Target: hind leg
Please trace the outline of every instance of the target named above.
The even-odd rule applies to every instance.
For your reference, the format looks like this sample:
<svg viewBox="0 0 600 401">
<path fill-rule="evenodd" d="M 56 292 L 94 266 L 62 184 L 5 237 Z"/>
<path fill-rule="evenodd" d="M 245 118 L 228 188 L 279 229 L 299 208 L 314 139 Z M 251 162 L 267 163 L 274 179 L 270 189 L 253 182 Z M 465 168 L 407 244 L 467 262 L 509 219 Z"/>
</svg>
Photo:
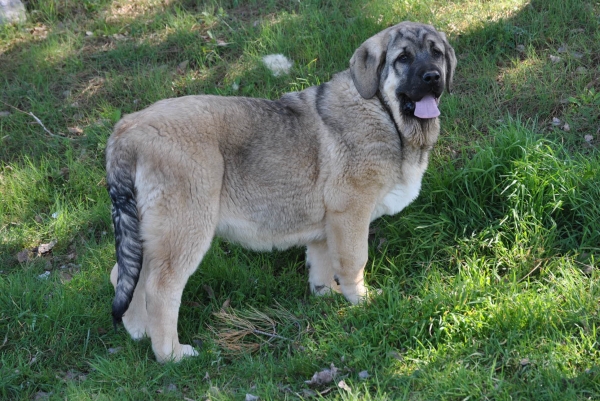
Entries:
<svg viewBox="0 0 600 401">
<path fill-rule="evenodd" d="M 340 287 L 336 280 L 335 274 L 333 270 L 332 261 L 326 241 L 322 241 L 310 243 L 307 247 L 306 259 L 309 270 L 309 284 L 312 293 L 316 295 L 324 295 L 333 291 L 340 292 Z"/>
<path fill-rule="evenodd" d="M 177 329 L 179 309 L 184 288 L 189 278 L 197 268 L 210 246 L 216 227 L 218 217 L 220 188 L 207 188 L 193 192 L 198 198 L 191 198 L 188 185 L 180 184 L 163 189 L 161 199 L 154 199 L 153 204 L 144 208 L 141 229 L 144 246 L 144 266 L 142 270 L 146 274 L 144 291 L 145 307 L 147 312 L 146 333 L 150 338 L 153 350 L 159 362 L 178 361 L 184 357 L 198 355 L 191 345 L 180 343 Z"/>
<path fill-rule="evenodd" d="M 204 241 L 199 242 L 187 240 L 187 244 L 182 246 L 176 246 L 175 242 L 168 239 L 164 240 L 169 249 L 166 255 L 159 255 L 167 250 L 165 246 L 158 252 L 152 252 L 155 258 L 150 264 L 145 294 L 147 313 L 147 333 L 151 340 L 153 350 L 159 362 L 178 361 L 184 357 L 198 355 L 192 346 L 180 343 L 177 329 L 178 317 L 182 294 L 189 277 L 193 274 L 205 253 L 209 248 L 212 237 L 212 233 L 204 235 Z M 186 240 L 180 237 L 181 241 L 186 242 Z"/>
</svg>

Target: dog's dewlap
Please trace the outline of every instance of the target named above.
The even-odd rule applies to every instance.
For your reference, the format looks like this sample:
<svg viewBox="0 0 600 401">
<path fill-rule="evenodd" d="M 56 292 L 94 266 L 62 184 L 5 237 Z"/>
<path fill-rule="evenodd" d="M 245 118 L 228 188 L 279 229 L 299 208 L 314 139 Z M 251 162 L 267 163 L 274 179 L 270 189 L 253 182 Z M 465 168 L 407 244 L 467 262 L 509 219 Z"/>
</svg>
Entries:
<svg viewBox="0 0 600 401">
<path fill-rule="evenodd" d="M 414 115 L 419 118 L 428 119 L 437 117 L 441 114 L 437 105 L 435 98 L 431 95 L 427 95 L 422 99 L 415 103 Z"/>
</svg>

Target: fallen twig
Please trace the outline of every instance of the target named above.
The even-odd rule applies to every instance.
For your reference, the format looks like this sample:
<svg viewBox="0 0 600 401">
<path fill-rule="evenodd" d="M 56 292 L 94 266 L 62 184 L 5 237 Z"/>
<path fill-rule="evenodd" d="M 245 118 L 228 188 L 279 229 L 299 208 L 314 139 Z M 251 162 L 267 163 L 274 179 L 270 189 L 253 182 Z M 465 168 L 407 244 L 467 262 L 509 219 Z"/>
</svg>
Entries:
<svg viewBox="0 0 600 401">
<path fill-rule="evenodd" d="M 541 266 L 543 261 L 539 261 L 533 269 L 518 281 L 519 284 L 530 276 L 537 271 L 538 271 Z"/>
<path fill-rule="evenodd" d="M 47 129 L 40 119 L 31 112 L 26 112 L 14 106 L 4 102 L 5 101 L 0 101 L 1 102 L 5 105 L 12 108 L 17 111 L 21 113 L 26 114 L 34 118 L 34 119 L 43 129 L 46 133 L 53 137 L 65 139 L 70 140 L 72 140 L 72 138 L 54 134 L 49 130 Z"/>
</svg>

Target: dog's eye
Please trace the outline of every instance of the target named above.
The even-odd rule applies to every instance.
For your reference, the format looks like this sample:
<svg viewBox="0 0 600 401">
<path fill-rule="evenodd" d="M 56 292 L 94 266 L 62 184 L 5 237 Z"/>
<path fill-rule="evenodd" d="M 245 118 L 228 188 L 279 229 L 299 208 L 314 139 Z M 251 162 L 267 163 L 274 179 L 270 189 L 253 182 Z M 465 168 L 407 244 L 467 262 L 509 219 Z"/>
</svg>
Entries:
<svg viewBox="0 0 600 401">
<path fill-rule="evenodd" d="M 401 63 L 405 63 L 409 62 L 410 58 L 405 54 L 401 54 L 401 55 L 397 57 L 396 61 Z"/>
<path fill-rule="evenodd" d="M 443 56 L 443 53 L 439 50 L 436 48 L 435 47 L 432 51 L 432 53 L 435 58 L 439 58 Z"/>
</svg>

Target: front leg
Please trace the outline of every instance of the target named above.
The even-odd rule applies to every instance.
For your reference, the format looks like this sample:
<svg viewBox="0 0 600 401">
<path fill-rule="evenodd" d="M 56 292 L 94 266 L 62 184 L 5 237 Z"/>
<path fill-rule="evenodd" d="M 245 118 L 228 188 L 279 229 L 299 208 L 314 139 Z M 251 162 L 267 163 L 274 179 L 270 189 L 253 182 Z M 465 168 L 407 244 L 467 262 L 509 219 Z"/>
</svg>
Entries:
<svg viewBox="0 0 600 401">
<path fill-rule="evenodd" d="M 306 263 L 309 270 L 309 284 L 312 293 L 316 295 L 325 295 L 334 292 L 341 292 L 340 287 L 336 280 L 332 264 L 331 255 L 326 240 L 308 243 L 306 255 Z"/>
<path fill-rule="evenodd" d="M 367 292 L 364 282 L 364 270 L 368 257 L 368 234 L 371 212 L 369 208 L 357 206 L 341 212 L 329 211 L 326 217 L 326 227 L 327 243 L 330 254 L 334 276 L 343 294 L 349 302 L 356 304 L 365 300 Z"/>
</svg>

